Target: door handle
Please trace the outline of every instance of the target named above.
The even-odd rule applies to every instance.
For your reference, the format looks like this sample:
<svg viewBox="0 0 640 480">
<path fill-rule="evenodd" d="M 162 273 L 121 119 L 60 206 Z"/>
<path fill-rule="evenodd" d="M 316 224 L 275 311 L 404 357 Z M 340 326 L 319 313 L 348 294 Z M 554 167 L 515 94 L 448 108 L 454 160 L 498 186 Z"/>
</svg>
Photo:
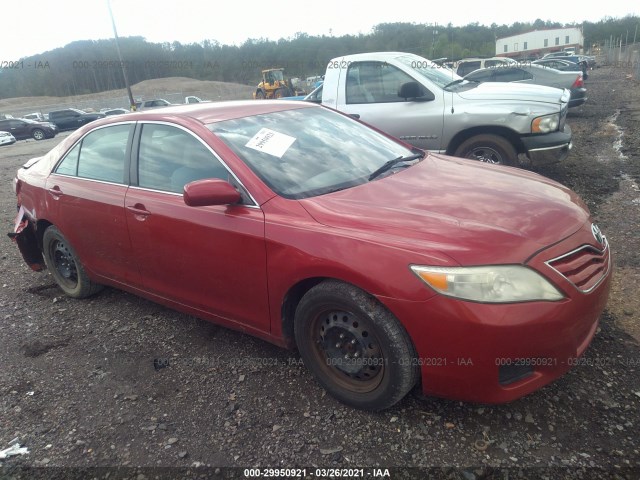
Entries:
<svg viewBox="0 0 640 480">
<path fill-rule="evenodd" d="M 59 187 L 57 186 L 55 186 L 46 190 L 52 195 L 55 200 L 59 199 L 63 194 Z"/>
<path fill-rule="evenodd" d="M 137 204 L 133 206 L 127 206 L 126 208 L 133 213 L 139 215 L 149 215 L 152 213 L 147 210 L 143 208 L 145 207 L 139 204 Z"/>
<path fill-rule="evenodd" d="M 351 113 L 353 114 L 349 114 L 347 115 L 353 118 L 358 119 L 360 118 L 360 115 L 355 113 Z"/>
<path fill-rule="evenodd" d="M 136 204 L 132 206 L 126 206 L 126 209 L 133 213 L 139 220 L 143 220 L 152 213 L 147 210 L 146 210 L 142 204 Z"/>
</svg>

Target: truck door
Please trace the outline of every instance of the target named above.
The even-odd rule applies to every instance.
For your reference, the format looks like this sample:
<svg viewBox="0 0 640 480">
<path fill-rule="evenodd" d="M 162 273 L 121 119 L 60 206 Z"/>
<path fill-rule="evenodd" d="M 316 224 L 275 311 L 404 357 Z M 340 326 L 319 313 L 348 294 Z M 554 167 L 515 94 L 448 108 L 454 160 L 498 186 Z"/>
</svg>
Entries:
<svg viewBox="0 0 640 480">
<path fill-rule="evenodd" d="M 379 61 L 352 62 L 346 70 L 341 71 L 340 86 L 337 102 L 337 109 L 374 126 L 419 148 L 438 151 L 441 147 L 444 105 L 441 91 L 429 92 L 427 88 L 408 74 L 393 65 Z M 430 100 L 401 98 L 398 94 L 400 87 L 407 82 L 417 82 Z"/>
</svg>

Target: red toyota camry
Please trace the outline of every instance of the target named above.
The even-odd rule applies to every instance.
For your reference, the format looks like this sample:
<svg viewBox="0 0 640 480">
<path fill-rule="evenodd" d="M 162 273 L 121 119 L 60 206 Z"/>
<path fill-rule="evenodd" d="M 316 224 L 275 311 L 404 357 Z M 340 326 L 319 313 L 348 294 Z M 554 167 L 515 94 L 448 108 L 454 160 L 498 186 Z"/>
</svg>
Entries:
<svg viewBox="0 0 640 480">
<path fill-rule="evenodd" d="M 564 186 L 533 173 L 420 151 L 337 112 L 304 102 L 250 101 L 175 107 L 97 120 L 76 131 L 45 156 L 29 161 L 18 173 L 15 184 L 19 210 L 12 235 L 28 264 L 35 270 L 48 269 L 67 296 L 82 298 L 95 294 L 105 285 L 125 290 L 157 302 L 286 347 L 295 347 L 320 384 L 340 401 L 361 409 L 380 410 L 397 403 L 418 383 L 426 394 L 469 401 L 505 403 L 535 390 L 564 374 L 591 343 L 607 299 L 611 276 L 610 247 L 579 198 Z"/>
</svg>

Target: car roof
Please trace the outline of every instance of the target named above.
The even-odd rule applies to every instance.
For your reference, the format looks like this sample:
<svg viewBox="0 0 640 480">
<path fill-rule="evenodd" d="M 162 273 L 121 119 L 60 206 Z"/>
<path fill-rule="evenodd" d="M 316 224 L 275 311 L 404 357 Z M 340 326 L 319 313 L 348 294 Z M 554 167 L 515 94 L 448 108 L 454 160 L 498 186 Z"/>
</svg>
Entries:
<svg viewBox="0 0 640 480">
<path fill-rule="evenodd" d="M 303 108 L 318 108 L 318 104 L 296 101 L 272 100 L 242 100 L 240 101 L 226 101 L 173 106 L 152 110 L 133 113 L 127 117 L 129 121 L 154 120 L 168 119 L 168 117 L 185 117 L 197 120 L 204 124 L 280 111 Z"/>
</svg>

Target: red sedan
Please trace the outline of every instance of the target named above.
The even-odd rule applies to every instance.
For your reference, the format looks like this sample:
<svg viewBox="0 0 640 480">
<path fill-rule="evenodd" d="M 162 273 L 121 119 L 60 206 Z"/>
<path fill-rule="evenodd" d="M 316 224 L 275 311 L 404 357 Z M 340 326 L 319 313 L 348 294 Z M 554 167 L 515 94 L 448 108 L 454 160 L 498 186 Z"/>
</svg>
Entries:
<svg viewBox="0 0 640 480">
<path fill-rule="evenodd" d="M 323 387 L 341 401 L 361 409 L 380 410 L 400 401 L 418 382 L 426 394 L 477 402 L 507 402 L 536 390 L 565 373 L 590 344 L 606 303 L 611 279 L 611 250 L 580 199 L 564 186 L 529 172 L 422 152 L 339 113 L 306 102 L 219 102 L 177 107 L 99 120 L 77 130 L 45 156 L 29 162 L 18 172 L 15 185 L 19 209 L 13 236 L 28 264 L 35 270 L 48 269 L 67 296 L 87 298 L 105 285 L 125 290 L 193 315 L 299 350 L 301 357 Z"/>
</svg>

